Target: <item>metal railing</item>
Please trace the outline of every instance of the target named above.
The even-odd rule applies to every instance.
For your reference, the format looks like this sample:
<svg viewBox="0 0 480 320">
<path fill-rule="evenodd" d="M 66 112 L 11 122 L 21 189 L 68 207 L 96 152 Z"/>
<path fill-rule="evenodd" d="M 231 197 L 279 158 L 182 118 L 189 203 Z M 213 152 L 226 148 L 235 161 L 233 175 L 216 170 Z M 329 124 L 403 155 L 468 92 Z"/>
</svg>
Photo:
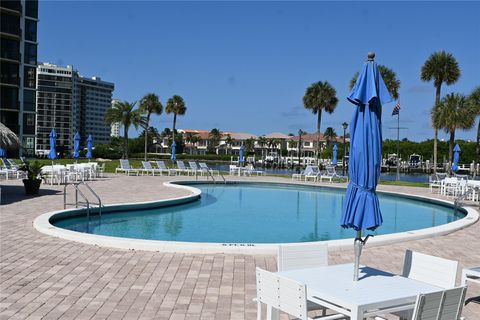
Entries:
<svg viewBox="0 0 480 320">
<path fill-rule="evenodd" d="M 456 214 L 458 210 L 462 205 L 466 204 L 463 202 L 469 197 L 473 197 L 473 195 L 475 191 L 473 188 L 468 188 L 465 193 L 459 194 L 454 200 L 454 204 L 455 212 Z M 479 206 L 480 208 L 480 204 L 479 202 Z"/>
<path fill-rule="evenodd" d="M 74 183 L 70 184 L 65 184 L 64 189 L 64 210 L 69 205 L 75 206 L 76 209 L 80 205 L 86 207 L 87 213 L 87 217 L 90 218 L 90 210 L 92 204 L 98 206 L 98 211 L 99 217 L 101 217 L 102 209 L 102 203 L 101 199 L 95 191 L 84 181 Z M 75 202 L 71 203 L 67 203 L 67 192 L 68 186 L 72 186 L 75 190 Z M 88 198 L 80 188 L 81 185 L 84 185 L 97 200 L 97 202 L 92 202 L 88 200 Z M 79 202 L 79 195 L 84 200 Z"/>
</svg>

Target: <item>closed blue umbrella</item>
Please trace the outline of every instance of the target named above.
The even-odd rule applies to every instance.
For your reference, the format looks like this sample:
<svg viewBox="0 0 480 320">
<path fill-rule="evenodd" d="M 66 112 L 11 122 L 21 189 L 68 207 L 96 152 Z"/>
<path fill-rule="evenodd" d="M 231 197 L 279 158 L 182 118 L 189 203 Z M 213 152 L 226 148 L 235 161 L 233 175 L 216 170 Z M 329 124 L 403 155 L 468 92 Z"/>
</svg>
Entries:
<svg viewBox="0 0 480 320">
<path fill-rule="evenodd" d="M 244 161 L 244 149 L 243 142 L 240 147 L 239 154 L 239 159 L 240 165 L 243 165 Z"/>
<path fill-rule="evenodd" d="M 174 140 L 171 147 L 171 160 L 174 161 L 176 160 L 176 144 Z"/>
<path fill-rule="evenodd" d="M 337 164 L 337 152 L 338 148 L 336 143 L 333 148 L 332 164 L 334 166 L 338 165 Z"/>
<path fill-rule="evenodd" d="M 81 138 L 78 132 L 77 132 L 74 137 L 74 148 L 73 157 L 74 159 L 78 159 L 80 155 L 80 142 Z"/>
<path fill-rule="evenodd" d="M 53 127 L 49 135 L 50 145 L 50 150 L 48 156 L 49 159 L 54 160 L 57 158 L 56 149 L 55 150 L 56 144 L 56 140 L 57 136 L 54 128 Z"/>
<path fill-rule="evenodd" d="M 458 170 L 458 166 L 460 154 L 461 149 L 460 148 L 458 144 L 456 144 L 453 150 L 454 151 L 453 160 L 452 171 L 455 172 Z"/>
<path fill-rule="evenodd" d="M 93 139 L 91 135 L 89 135 L 87 139 L 87 149 L 86 158 L 91 159 L 92 157 L 93 143 Z"/>
<path fill-rule="evenodd" d="M 368 237 L 362 240 L 362 230 L 374 230 L 381 225 L 383 221 L 377 196 L 375 191 L 380 175 L 382 156 L 382 142 L 381 119 L 382 104 L 393 101 L 380 74 L 377 65 L 373 59 L 375 55 L 369 52 L 368 60 L 363 66 L 362 70 L 348 98 L 350 102 L 356 105 L 353 117 L 350 124 L 350 148 L 349 169 L 350 181 L 347 189 L 342 211 L 341 226 L 345 228 L 353 228 L 357 233 L 354 243 L 355 255 L 354 282 L 358 280 L 358 270 L 361 251 Z"/>
<path fill-rule="evenodd" d="M 4 148 L 0 148 L 0 158 L 2 158 L 6 157 L 7 154 L 5 149 Z"/>
</svg>

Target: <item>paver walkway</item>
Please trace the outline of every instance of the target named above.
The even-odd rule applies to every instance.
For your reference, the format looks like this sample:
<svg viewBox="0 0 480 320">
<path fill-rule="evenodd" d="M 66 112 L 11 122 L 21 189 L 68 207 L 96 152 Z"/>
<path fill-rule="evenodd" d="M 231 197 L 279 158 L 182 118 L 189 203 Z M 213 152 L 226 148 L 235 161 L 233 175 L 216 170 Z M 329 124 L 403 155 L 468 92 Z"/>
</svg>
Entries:
<svg viewBox="0 0 480 320">
<path fill-rule="evenodd" d="M 274 271 L 276 267 L 275 257 L 270 255 L 178 254 L 120 250 L 86 245 L 41 234 L 33 228 L 32 221 L 42 213 L 63 208 L 63 186 L 42 185 L 41 195 L 36 197 L 24 197 L 22 181 L 2 181 L 0 216 L 0 319 L 232 319 L 256 319 L 256 304 L 251 301 L 255 294 L 255 266 Z M 385 246 L 366 248 L 362 256 L 362 263 L 400 274 L 403 264 L 403 256 L 406 248 L 460 261 L 460 267 L 480 265 L 480 223 L 449 235 Z M 106 204 L 162 199 L 185 195 L 188 191 L 164 187 L 162 183 L 172 177 L 137 177 L 111 176 L 91 183 Z M 331 263 L 353 262 L 353 253 L 349 250 L 329 254 Z M 468 319 L 480 319 L 480 305 L 472 302 L 467 304 L 464 313 Z M 381 189 L 399 190 L 403 192 L 428 194 L 428 189 L 382 186 Z M 480 287 L 471 286 L 467 297 L 480 296 Z M 264 180 L 279 180 L 279 178 L 260 178 Z"/>
</svg>

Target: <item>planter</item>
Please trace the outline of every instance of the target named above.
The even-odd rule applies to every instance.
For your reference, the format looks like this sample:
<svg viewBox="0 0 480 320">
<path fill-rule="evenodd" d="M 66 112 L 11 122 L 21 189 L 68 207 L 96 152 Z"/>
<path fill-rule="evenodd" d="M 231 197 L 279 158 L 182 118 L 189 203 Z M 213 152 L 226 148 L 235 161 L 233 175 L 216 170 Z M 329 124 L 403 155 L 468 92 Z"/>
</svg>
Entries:
<svg viewBox="0 0 480 320">
<path fill-rule="evenodd" d="M 41 179 L 29 180 L 31 179 L 23 179 L 25 190 L 26 195 L 34 195 L 38 194 L 39 191 L 40 185 L 42 181 Z"/>
</svg>

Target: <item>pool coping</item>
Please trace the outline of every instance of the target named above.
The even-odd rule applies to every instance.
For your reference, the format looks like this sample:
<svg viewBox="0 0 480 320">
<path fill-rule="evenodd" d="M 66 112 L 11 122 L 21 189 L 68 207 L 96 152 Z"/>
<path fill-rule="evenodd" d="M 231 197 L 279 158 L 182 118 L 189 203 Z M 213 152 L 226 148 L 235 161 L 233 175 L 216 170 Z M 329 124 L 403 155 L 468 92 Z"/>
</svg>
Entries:
<svg viewBox="0 0 480 320">
<path fill-rule="evenodd" d="M 52 217 L 60 218 L 83 209 L 74 208 L 48 212 L 39 216 L 34 220 L 33 225 L 36 230 L 47 235 L 91 245 L 127 250 L 138 250 L 145 251 L 208 254 L 219 253 L 252 254 L 276 254 L 281 243 L 258 244 L 240 243 L 213 243 L 152 240 L 97 235 L 68 230 L 54 226 L 49 222 Z M 478 211 L 469 205 L 461 208 L 466 211 L 466 216 L 459 220 L 438 226 L 403 232 L 376 236 L 369 239 L 367 246 L 377 246 L 444 235 L 463 229 L 477 222 L 480 216 Z M 201 194 L 201 190 L 191 186 L 197 184 L 205 184 L 209 182 L 190 181 L 183 180 L 181 181 L 171 181 L 162 183 L 166 187 L 183 189 L 191 192 L 193 194 L 174 198 L 141 202 L 119 203 L 102 206 L 102 212 L 125 210 L 129 208 L 142 209 L 162 207 L 183 204 L 197 200 Z M 327 244 L 330 251 L 352 249 L 353 238 L 343 239 L 311 242 L 289 243 L 287 244 L 306 245 L 317 243 Z M 435 199 L 403 192 L 383 191 L 376 191 L 380 193 L 420 200 L 428 202 L 452 206 L 454 202 L 441 199 Z M 339 186 L 315 185 L 291 182 L 267 182 L 255 180 L 251 181 L 228 181 L 227 184 L 266 184 L 312 186 L 326 188 L 345 189 L 345 186 Z"/>
</svg>

